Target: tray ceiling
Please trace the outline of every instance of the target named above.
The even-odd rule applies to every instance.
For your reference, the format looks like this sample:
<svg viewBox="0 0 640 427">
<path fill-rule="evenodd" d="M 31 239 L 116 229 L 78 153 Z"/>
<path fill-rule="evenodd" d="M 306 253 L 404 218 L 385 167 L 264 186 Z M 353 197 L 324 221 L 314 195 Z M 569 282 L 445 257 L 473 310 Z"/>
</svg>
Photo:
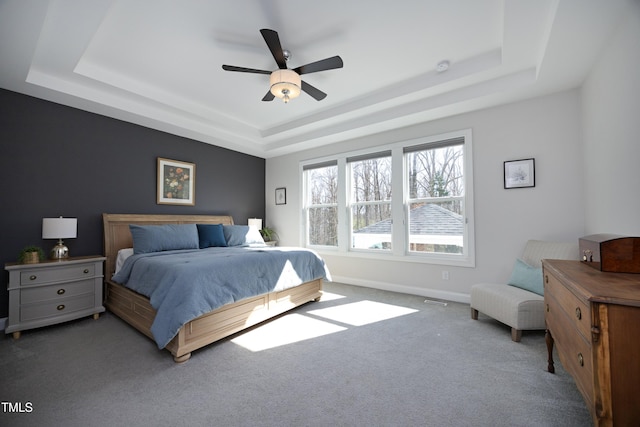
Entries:
<svg viewBox="0 0 640 427">
<path fill-rule="evenodd" d="M 267 158 L 422 122 L 580 86 L 631 0 L 479 0 L 407 0 L 394 2 L 357 0 L 291 1 L 240 0 L 228 1 L 122 1 L 86 0 L 78 1 L 0 1 L 0 87 L 257 156 Z M 269 70 L 278 68 L 258 30 L 268 28 L 278 31 L 283 48 L 291 51 L 290 68 L 340 54 L 345 68 L 306 75 L 302 79 L 328 94 L 327 98 L 319 102 L 304 93 L 289 103 L 260 101 L 269 88 L 269 75 L 225 72 L 222 64 Z M 450 69 L 439 73 L 437 64 L 448 60 Z"/>
</svg>

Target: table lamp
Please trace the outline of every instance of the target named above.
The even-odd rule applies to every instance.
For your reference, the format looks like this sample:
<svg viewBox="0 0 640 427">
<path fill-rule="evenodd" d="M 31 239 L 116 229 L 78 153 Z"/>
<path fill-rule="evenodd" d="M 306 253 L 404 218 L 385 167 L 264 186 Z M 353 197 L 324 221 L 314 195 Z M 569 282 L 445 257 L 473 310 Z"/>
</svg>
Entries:
<svg viewBox="0 0 640 427">
<path fill-rule="evenodd" d="M 253 226 L 260 230 L 262 229 L 262 219 L 256 218 L 249 218 L 248 220 L 248 224 L 249 226 Z"/>
<path fill-rule="evenodd" d="M 64 259 L 69 257 L 69 250 L 64 244 L 62 238 L 77 238 L 77 218 L 66 218 L 60 217 L 58 218 L 43 218 L 42 235 L 42 239 L 58 239 L 57 245 L 53 247 L 50 253 L 50 258 L 59 260 Z"/>
</svg>

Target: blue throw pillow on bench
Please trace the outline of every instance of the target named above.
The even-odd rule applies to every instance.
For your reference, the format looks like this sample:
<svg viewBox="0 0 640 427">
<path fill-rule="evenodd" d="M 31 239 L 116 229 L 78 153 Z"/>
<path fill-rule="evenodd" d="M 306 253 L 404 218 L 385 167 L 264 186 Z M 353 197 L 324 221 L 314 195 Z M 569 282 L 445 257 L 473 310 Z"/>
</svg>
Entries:
<svg viewBox="0 0 640 427">
<path fill-rule="evenodd" d="M 537 294 L 542 296 L 544 287 L 543 284 L 542 269 L 530 266 L 520 259 L 517 259 L 515 264 L 508 284 Z"/>
</svg>

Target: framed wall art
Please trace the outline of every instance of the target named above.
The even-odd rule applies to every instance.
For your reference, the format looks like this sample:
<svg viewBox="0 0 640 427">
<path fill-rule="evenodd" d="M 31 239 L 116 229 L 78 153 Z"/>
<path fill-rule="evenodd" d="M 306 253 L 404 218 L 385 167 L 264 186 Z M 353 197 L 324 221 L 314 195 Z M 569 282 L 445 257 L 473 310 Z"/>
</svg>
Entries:
<svg viewBox="0 0 640 427">
<path fill-rule="evenodd" d="M 184 205 L 191 206 L 195 206 L 195 164 L 162 158 L 157 158 L 157 204 Z"/>
<path fill-rule="evenodd" d="M 533 187 L 535 186 L 535 161 L 533 157 L 528 159 L 523 159 L 504 162 L 504 188 L 507 189 Z"/>
<path fill-rule="evenodd" d="M 286 188 L 276 188 L 275 193 L 275 201 L 276 205 L 282 205 L 286 204 Z"/>
</svg>

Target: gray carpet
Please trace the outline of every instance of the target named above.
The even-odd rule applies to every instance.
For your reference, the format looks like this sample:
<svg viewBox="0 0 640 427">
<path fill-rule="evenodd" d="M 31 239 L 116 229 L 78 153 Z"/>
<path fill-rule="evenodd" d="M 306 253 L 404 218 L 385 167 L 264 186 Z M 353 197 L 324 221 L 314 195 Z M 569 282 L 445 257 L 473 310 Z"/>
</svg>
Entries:
<svg viewBox="0 0 640 427">
<path fill-rule="evenodd" d="M 331 283 L 324 285 L 328 295 L 322 302 L 308 304 L 274 320 L 195 352 L 186 364 L 176 365 L 168 352 L 156 350 L 155 344 L 112 314 L 106 313 L 96 321 L 89 318 L 23 333 L 21 339 L 0 338 L 0 401 L 32 403 L 31 413 L 0 413 L 1 426 L 402 426 L 591 426 L 588 410 L 571 377 L 556 362 L 556 375 L 546 373 L 546 350 L 543 332 L 524 332 L 521 344 L 511 342 L 509 328 L 481 315 L 477 322 L 470 319 L 468 304 L 449 303 L 445 306 L 427 303 L 420 297 Z"/>
</svg>

